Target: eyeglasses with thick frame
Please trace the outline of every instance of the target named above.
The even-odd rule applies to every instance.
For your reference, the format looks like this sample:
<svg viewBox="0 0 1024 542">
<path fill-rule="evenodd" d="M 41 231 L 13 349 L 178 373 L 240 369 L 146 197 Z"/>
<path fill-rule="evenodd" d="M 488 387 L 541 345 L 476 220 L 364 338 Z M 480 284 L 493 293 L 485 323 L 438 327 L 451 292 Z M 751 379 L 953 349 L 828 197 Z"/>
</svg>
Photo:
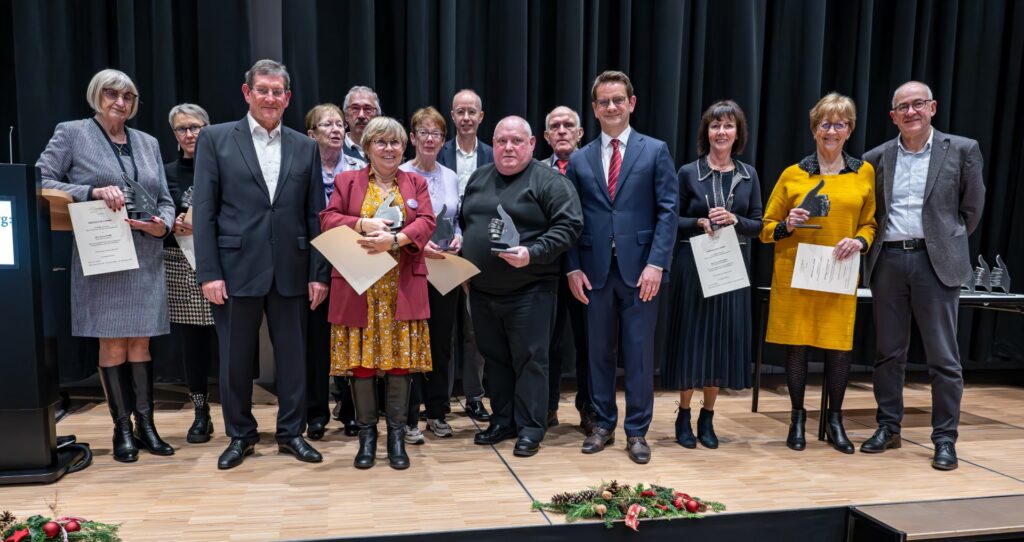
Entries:
<svg viewBox="0 0 1024 542">
<path fill-rule="evenodd" d="M 833 123 L 826 121 L 820 123 L 817 127 L 818 130 L 824 133 L 826 133 L 831 130 L 834 129 L 837 133 L 845 131 L 849 125 L 843 122 L 839 122 Z"/>
<path fill-rule="evenodd" d="M 402 149 L 402 143 L 399 139 L 394 139 L 387 141 L 381 139 L 377 139 L 372 141 L 373 145 L 379 150 L 384 150 L 390 147 L 398 149 Z"/>
<path fill-rule="evenodd" d="M 444 134 L 438 130 L 430 131 L 421 129 L 414 132 L 420 139 L 435 139 L 439 140 L 443 138 Z"/>
<path fill-rule="evenodd" d="M 205 125 L 193 124 L 193 125 L 173 127 L 173 131 L 179 136 L 184 136 L 188 133 L 194 135 L 198 134 Z"/>
<path fill-rule="evenodd" d="M 104 88 L 102 92 L 104 97 L 109 100 L 116 102 L 119 98 L 123 99 L 124 103 L 129 104 L 133 103 L 137 97 L 135 94 L 129 91 L 121 92 L 117 90 L 108 88 Z"/>
<path fill-rule="evenodd" d="M 893 109 L 894 112 L 901 114 L 905 114 L 909 111 L 911 107 L 916 111 L 921 111 L 930 103 L 935 101 L 932 99 L 920 99 L 907 103 L 903 103 L 896 105 Z"/>
</svg>

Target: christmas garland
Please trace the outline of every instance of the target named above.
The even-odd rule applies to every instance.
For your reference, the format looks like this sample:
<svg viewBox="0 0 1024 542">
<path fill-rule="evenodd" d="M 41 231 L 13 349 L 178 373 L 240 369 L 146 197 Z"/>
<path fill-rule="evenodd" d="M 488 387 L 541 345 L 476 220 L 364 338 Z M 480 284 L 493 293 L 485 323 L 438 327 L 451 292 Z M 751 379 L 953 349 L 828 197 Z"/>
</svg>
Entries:
<svg viewBox="0 0 1024 542">
<path fill-rule="evenodd" d="M 649 519 L 661 518 L 670 519 L 702 519 L 705 512 L 720 512 L 726 509 L 724 504 L 695 497 L 668 487 L 653 484 L 646 486 L 642 483 L 634 485 L 620 484 L 616 480 L 576 492 L 565 492 L 554 495 L 548 503 L 533 501 L 532 509 L 565 514 L 568 522 L 584 519 L 601 518 L 610 529 L 616 520 L 623 520 L 625 525 L 637 531 L 640 518 Z"/>
<path fill-rule="evenodd" d="M 117 533 L 119 526 L 90 521 L 80 517 L 66 516 L 53 519 L 39 515 L 35 515 L 22 522 L 17 520 L 11 513 L 4 511 L 0 517 L 0 539 L 4 542 L 44 542 L 48 540 L 58 540 L 62 542 L 122 542 Z"/>
</svg>

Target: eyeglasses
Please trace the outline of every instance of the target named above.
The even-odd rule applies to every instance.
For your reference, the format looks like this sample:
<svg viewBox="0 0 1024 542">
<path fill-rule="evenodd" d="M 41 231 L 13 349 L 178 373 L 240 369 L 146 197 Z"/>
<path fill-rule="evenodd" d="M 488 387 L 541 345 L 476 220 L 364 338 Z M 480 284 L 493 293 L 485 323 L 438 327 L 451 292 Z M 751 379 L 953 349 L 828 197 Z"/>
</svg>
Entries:
<svg viewBox="0 0 1024 542">
<path fill-rule="evenodd" d="M 896 105 L 892 110 L 900 114 L 905 114 L 909 111 L 911 107 L 916 111 L 921 111 L 930 103 L 935 100 L 929 99 L 927 100 L 920 99 L 907 103 L 903 103 Z"/>
<path fill-rule="evenodd" d="M 393 139 L 389 141 L 385 141 L 379 139 L 372 142 L 375 147 L 379 150 L 384 150 L 390 147 L 398 149 L 402 148 L 402 142 L 397 139 Z"/>
<path fill-rule="evenodd" d="M 108 100 L 116 102 L 120 97 L 127 104 L 133 103 L 137 97 L 135 94 L 127 91 L 122 93 L 114 89 L 104 88 L 103 91 L 103 96 Z"/>
<path fill-rule="evenodd" d="M 604 99 L 596 100 L 595 102 L 600 108 L 605 109 L 609 108 L 612 103 L 617 107 L 623 106 L 629 99 L 625 96 L 620 95 L 610 99 Z"/>
<path fill-rule="evenodd" d="M 368 115 L 375 114 L 378 112 L 377 107 L 370 105 L 366 105 L 362 106 L 354 104 L 348 107 L 347 109 L 350 113 L 355 114 L 362 112 Z"/>
<path fill-rule="evenodd" d="M 178 136 L 184 136 L 188 133 L 194 135 L 198 134 L 205 125 L 194 124 L 193 125 L 183 126 L 179 126 L 172 129 Z"/>
<path fill-rule="evenodd" d="M 274 98 L 279 98 L 284 96 L 288 91 L 282 88 L 275 88 L 255 87 L 251 90 L 260 96 L 265 97 L 272 94 Z"/>
<path fill-rule="evenodd" d="M 420 139 L 429 139 L 431 138 L 440 140 L 444 135 L 439 131 L 416 130 L 415 133 Z"/>
<path fill-rule="evenodd" d="M 827 132 L 831 129 L 833 129 L 837 132 L 842 132 L 846 130 L 848 126 L 846 123 L 840 122 L 833 123 L 826 121 L 818 124 L 818 130 L 822 132 Z"/>
<path fill-rule="evenodd" d="M 339 129 L 344 130 L 345 126 L 344 121 L 338 120 L 339 121 L 330 122 L 330 121 L 318 123 L 316 126 L 323 130 L 329 130 L 334 127 L 336 127 Z"/>
</svg>

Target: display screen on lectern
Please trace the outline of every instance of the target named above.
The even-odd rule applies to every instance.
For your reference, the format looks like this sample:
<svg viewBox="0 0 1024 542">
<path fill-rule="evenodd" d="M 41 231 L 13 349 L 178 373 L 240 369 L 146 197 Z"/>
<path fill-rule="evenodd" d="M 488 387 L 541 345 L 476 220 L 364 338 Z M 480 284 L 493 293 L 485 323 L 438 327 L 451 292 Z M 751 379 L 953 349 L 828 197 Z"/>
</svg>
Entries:
<svg viewBox="0 0 1024 542">
<path fill-rule="evenodd" d="M 15 247 L 16 239 L 15 232 L 14 207 L 14 203 L 10 197 L 0 197 L 0 269 L 17 267 L 17 263 Z"/>
</svg>

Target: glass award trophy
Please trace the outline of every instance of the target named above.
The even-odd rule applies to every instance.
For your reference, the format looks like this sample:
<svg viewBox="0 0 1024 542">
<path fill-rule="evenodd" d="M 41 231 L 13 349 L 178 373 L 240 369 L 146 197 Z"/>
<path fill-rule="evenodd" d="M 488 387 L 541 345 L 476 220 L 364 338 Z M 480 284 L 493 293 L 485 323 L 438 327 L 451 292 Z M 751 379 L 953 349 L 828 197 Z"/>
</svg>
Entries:
<svg viewBox="0 0 1024 542">
<path fill-rule="evenodd" d="M 443 217 L 446 213 L 447 209 L 446 205 L 443 205 L 441 210 L 436 217 L 436 228 L 431 239 L 442 251 L 448 251 L 455 236 L 454 220 Z"/>
<path fill-rule="evenodd" d="M 372 218 L 389 220 L 392 222 L 390 228 L 392 232 L 397 232 L 404 226 L 404 214 L 401 208 L 393 206 L 395 199 L 394 193 L 389 193 L 387 197 L 376 210 Z"/>
<path fill-rule="evenodd" d="M 511 252 L 513 247 L 519 246 L 520 242 L 520 236 L 511 218 L 499 203 L 497 207 L 498 218 L 491 219 L 488 227 L 490 240 L 495 246 L 491 246 L 491 254 L 497 254 Z"/>
</svg>

